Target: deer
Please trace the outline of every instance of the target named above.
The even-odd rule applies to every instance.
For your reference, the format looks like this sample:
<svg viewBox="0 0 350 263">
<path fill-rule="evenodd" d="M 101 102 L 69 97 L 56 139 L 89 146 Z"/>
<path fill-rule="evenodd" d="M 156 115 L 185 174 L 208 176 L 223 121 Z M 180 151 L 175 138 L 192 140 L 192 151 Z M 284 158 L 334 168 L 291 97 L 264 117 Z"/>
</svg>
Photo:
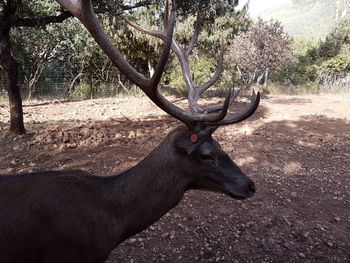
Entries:
<svg viewBox="0 0 350 263">
<path fill-rule="evenodd" d="M 154 104 L 171 116 L 184 124 L 170 132 L 162 142 L 135 166 L 117 175 L 107 176 L 94 175 L 81 170 L 46 171 L 0 176 L 0 262 L 9 263 L 25 262 L 30 263 L 97 263 L 105 261 L 113 249 L 130 237 L 146 229 L 179 203 L 187 191 L 194 189 L 212 191 L 225 194 L 234 199 L 244 199 L 252 197 L 256 191 L 254 183 L 234 162 L 211 135 L 221 126 L 238 123 L 250 117 L 257 110 L 260 100 L 260 94 L 253 91 L 251 102 L 240 112 L 228 112 L 234 93 L 230 91 L 223 103 L 216 107 L 217 111 L 211 113 L 196 111 L 187 112 L 164 97 L 159 90 L 159 83 L 174 43 L 173 36 L 176 11 L 174 0 L 167 16 L 163 49 L 154 74 L 150 77 L 145 77 L 129 64 L 107 36 L 93 10 L 91 0 L 56 0 L 82 23 L 116 67 L 145 93 Z"/>
</svg>

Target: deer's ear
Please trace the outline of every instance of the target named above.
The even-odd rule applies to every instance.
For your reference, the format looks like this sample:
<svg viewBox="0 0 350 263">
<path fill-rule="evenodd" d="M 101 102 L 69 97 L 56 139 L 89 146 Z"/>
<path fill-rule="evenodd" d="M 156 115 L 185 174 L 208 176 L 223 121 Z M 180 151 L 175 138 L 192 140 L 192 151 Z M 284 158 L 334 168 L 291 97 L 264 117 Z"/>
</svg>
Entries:
<svg viewBox="0 0 350 263">
<path fill-rule="evenodd" d="M 193 132 L 187 131 L 189 132 L 182 133 L 177 135 L 174 139 L 174 146 L 177 151 L 191 155 L 196 149 L 198 147 L 207 140 L 210 135 L 211 134 L 200 134 Z"/>
</svg>

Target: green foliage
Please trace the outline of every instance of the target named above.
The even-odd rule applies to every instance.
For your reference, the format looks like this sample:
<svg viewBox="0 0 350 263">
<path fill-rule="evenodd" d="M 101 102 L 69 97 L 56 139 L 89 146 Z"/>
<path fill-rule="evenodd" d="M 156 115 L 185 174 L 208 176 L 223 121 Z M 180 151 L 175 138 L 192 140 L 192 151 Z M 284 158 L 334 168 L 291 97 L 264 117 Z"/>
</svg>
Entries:
<svg viewBox="0 0 350 263">
<path fill-rule="evenodd" d="M 190 61 L 190 70 L 193 74 L 195 84 L 205 84 L 214 74 L 217 66 L 216 62 L 213 61 L 203 56 L 197 56 Z M 184 82 L 182 73 L 180 65 L 177 63 L 172 63 L 168 68 L 165 74 L 164 79 L 167 84 L 171 87 L 171 94 L 183 97 L 187 97 L 188 93 L 186 86 Z M 216 82 L 214 86 L 209 89 L 205 94 L 206 95 L 223 96 L 227 95 L 227 91 L 233 84 L 238 82 L 238 78 L 235 71 L 233 72 L 229 70 L 224 70 L 221 75 L 221 78 Z M 234 82 L 233 78 L 236 78 Z"/>
<path fill-rule="evenodd" d="M 306 56 L 309 51 L 309 50 L 313 49 L 318 46 L 319 42 L 319 40 L 315 38 L 305 37 L 297 37 L 299 38 L 294 38 L 292 44 L 292 49 L 294 56 L 298 57 L 298 58 Z"/>
<path fill-rule="evenodd" d="M 97 84 L 100 80 L 106 83 L 127 83 L 123 77 L 119 78 L 119 72 L 113 66 L 87 32 L 76 19 L 68 19 L 61 24 L 51 24 L 44 27 L 33 28 L 23 27 L 12 30 L 13 52 L 21 68 L 21 87 L 27 87 L 32 80 L 36 79 L 35 88 L 38 93 L 48 88 L 45 84 L 51 69 L 55 67 L 55 72 L 70 73 L 70 79 L 64 79 L 64 84 L 69 86 L 72 82 L 81 83 L 68 95 L 72 98 L 77 99 L 89 98 L 97 94 L 108 94 L 113 89 Z M 178 8 L 176 37 L 181 44 L 188 43 L 193 34 L 196 11 L 199 10 L 203 17 L 202 30 L 191 66 L 197 83 L 207 82 L 214 72 L 216 62 L 207 61 L 207 57 L 216 59 L 221 38 L 228 43 L 232 42 L 237 32 L 247 29 L 251 21 L 245 12 L 238 13 L 234 9 L 238 1 L 234 0 L 198 0 L 194 1 L 178 1 Z M 107 13 L 99 15 L 105 30 L 115 45 L 127 59 L 129 63 L 146 76 L 155 67 L 161 51 L 162 41 L 139 33 L 126 26 L 122 16 L 115 16 Z M 154 2 L 149 6 L 136 9 L 123 13 L 138 23 L 148 28 L 157 29 L 162 29 L 164 4 L 163 0 Z M 19 2 L 18 17 L 33 18 L 41 18 L 51 15 L 58 15 L 62 8 L 53 0 L 40 0 L 36 1 L 24 0 Z M 110 10 L 112 14 L 121 12 L 120 5 L 127 2 L 119 0 L 105 0 L 101 1 L 93 0 L 95 8 Z M 182 76 L 178 68 L 167 76 L 167 81 L 173 83 L 177 86 L 181 86 Z M 220 85 L 231 82 L 231 76 L 223 79 Z M 133 0 L 126 3 L 131 5 L 139 1 Z M 126 84 L 126 90 L 133 85 Z M 86 83 L 95 83 L 90 86 Z M 42 74 L 38 78 L 37 74 Z"/>
<path fill-rule="evenodd" d="M 321 70 L 327 70 L 335 72 L 339 72 L 350 71 L 350 57 L 346 55 L 340 54 L 327 60 L 322 63 L 320 67 Z"/>
<path fill-rule="evenodd" d="M 101 82 L 102 83 L 84 82 L 75 87 L 75 88 L 68 93 L 68 98 L 71 100 L 83 100 L 96 98 L 111 97 L 115 95 L 116 91 L 115 90 L 115 85 L 111 85 Z"/>
<path fill-rule="evenodd" d="M 197 10 L 200 10 L 202 22 L 202 27 L 197 46 L 198 54 L 207 54 L 209 57 L 217 55 L 222 37 L 226 43 L 231 43 L 237 33 L 242 30 L 246 30 L 252 21 L 244 11 L 239 13 L 234 10 L 237 1 L 218 0 L 214 1 L 202 0 L 195 1 L 178 1 L 178 7 L 176 29 L 174 35 L 177 42 L 184 46 L 188 44 L 194 32 L 194 26 L 196 19 Z M 121 27 L 117 20 L 110 23 L 114 41 L 122 51 L 122 53 L 127 55 L 129 61 L 137 61 L 136 65 L 141 72 L 146 73 L 151 69 L 150 66 L 154 68 L 161 51 L 162 41 L 154 37 L 148 36 L 128 27 Z M 145 28 L 155 30 L 159 30 L 163 28 L 163 19 L 164 1 L 159 1 L 159 4 L 146 8 L 142 8 L 132 11 L 129 18 Z"/>
<path fill-rule="evenodd" d="M 342 48 L 346 45 L 350 45 L 350 20 L 344 20 L 339 23 L 336 26 L 331 32 L 325 39 L 325 40 L 320 42 L 319 46 L 314 48 L 310 50 L 308 55 L 314 60 L 327 59 L 336 56 L 342 52 Z"/>
<path fill-rule="evenodd" d="M 93 88 L 92 84 L 86 83 L 82 83 L 78 85 L 77 85 L 74 90 L 71 91 L 68 95 L 69 99 L 72 100 L 82 100 L 91 99 L 93 96 Z"/>
<path fill-rule="evenodd" d="M 309 85 L 309 83 L 324 81 L 326 75 L 327 81 L 331 81 L 332 78 L 338 78 L 344 75 L 334 74 L 349 72 L 350 68 L 350 54 L 349 50 L 350 36 L 350 20 L 343 20 L 333 29 L 325 39 L 320 41 L 317 43 L 313 40 L 297 39 L 293 45 L 293 52 L 298 59 L 287 65 L 273 75 L 272 80 L 280 82 L 289 82 L 295 85 Z"/>
<path fill-rule="evenodd" d="M 38 0 L 34 1 L 30 0 L 13 0 L 11 1 L 17 2 L 18 8 L 17 15 L 20 17 L 24 17 L 29 18 L 27 17 L 35 18 L 48 16 L 53 14 L 59 10 L 60 8 L 59 4 L 55 1 L 49 0 Z"/>
<path fill-rule="evenodd" d="M 304 63 L 299 60 L 300 61 L 294 62 L 292 62 L 286 65 L 279 70 L 275 72 L 271 75 L 271 80 L 275 82 L 288 83 L 290 83 L 294 85 L 303 85 L 310 82 L 314 82 L 315 81 L 317 77 L 317 73 L 319 69 L 319 66 L 315 64 Z"/>
<path fill-rule="evenodd" d="M 214 74 L 216 65 L 209 60 L 203 57 L 198 57 L 190 61 L 190 69 L 193 74 L 194 78 L 194 81 L 199 84 L 203 84 L 207 82 L 211 77 Z M 169 79 L 169 85 L 175 88 L 179 89 L 181 94 L 187 94 L 187 91 L 186 86 L 184 82 L 182 73 L 181 68 L 179 64 L 175 65 L 177 66 L 172 67 L 171 72 L 167 75 Z"/>
</svg>

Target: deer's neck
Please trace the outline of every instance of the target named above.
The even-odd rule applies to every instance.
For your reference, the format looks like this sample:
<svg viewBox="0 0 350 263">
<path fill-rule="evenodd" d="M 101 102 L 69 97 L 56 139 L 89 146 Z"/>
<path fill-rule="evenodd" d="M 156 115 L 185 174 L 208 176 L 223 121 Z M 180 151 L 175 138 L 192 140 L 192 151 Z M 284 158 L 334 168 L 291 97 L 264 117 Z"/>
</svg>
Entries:
<svg viewBox="0 0 350 263">
<path fill-rule="evenodd" d="M 186 178 L 181 169 L 181 164 L 174 153 L 170 140 L 166 140 L 154 150 L 142 161 L 134 167 L 123 173 L 115 177 L 114 190 L 113 196 L 118 220 L 118 225 L 121 220 L 123 231 L 121 236 L 123 240 L 143 230 L 162 217 L 167 212 L 178 204 L 181 200 L 190 182 Z"/>
</svg>

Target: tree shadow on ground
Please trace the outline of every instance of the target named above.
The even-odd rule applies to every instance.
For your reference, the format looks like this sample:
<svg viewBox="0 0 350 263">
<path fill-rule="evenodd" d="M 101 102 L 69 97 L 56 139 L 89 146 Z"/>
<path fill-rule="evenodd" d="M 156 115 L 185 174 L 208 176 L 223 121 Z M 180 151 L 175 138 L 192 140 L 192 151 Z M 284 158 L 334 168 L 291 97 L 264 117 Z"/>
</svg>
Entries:
<svg viewBox="0 0 350 263">
<path fill-rule="evenodd" d="M 287 105 L 294 104 L 308 104 L 312 102 L 312 100 L 303 98 L 287 98 L 285 99 L 281 98 L 279 99 L 275 99 L 274 101 L 279 104 L 289 104 Z"/>
<path fill-rule="evenodd" d="M 23 108 L 29 107 L 33 107 L 44 106 L 55 104 L 65 104 L 74 102 L 78 102 L 66 99 L 61 100 L 57 99 L 48 100 L 46 99 L 41 101 L 40 100 L 36 101 L 35 100 L 29 101 L 24 101 L 23 106 Z"/>
<path fill-rule="evenodd" d="M 215 135 L 224 149 L 257 184 L 258 191 L 253 198 L 243 201 L 237 201 L 216 193 L 192 191 L 186 194 L 181 204 L 155 224 L 153 229 L 142 232 L 135 238 L 125 242 L 112 253 L 108 262 L 197 262 L 212 262 L 218 260 L 222 262 L 349 262 L 350 258 L 348 234 L 350 230 L 350 196 L 349 192 L 350 182 L 350 144 L 349 123 L 343 120 L 320 117 L 304 117 L 297 120 L 265 122 L 261 119 L 269 112 L 262 108 L 254 117 L 246 122 L 227 128 L 220 128 Z M 44 132 L 30 134 L 22 137 L 6 137 L 2 131 L 0 137 L 0 173 L 26 172 L 33 170 L 66 169 L 80 168 L 103 176 L 115 174 L 134 165 L 149 153 L 179 122 L 169 116 L 131 122 L 124 119 L 118 119 L 100 122 L 90 122 L 83 125 L 71 122 L 31 124 L 31 129 L 42 127 Z M 245 129 L 246 125 L 252 127 L 248 133 Z M 175 233 L 175 238 L 170 238 L 168 233 Z"/>
</svg>

